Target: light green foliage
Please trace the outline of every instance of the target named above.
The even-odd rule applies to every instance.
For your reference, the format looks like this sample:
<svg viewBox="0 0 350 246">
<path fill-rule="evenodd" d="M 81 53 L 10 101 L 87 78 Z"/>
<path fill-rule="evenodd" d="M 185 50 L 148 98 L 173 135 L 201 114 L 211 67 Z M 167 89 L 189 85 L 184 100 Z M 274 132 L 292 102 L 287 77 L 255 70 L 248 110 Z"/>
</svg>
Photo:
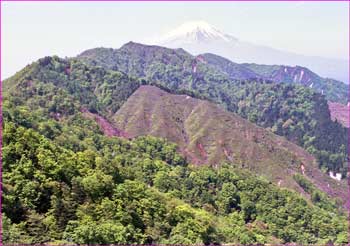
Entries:
<svg viewBox="0 0 350 246">
<path fill-rule="evenodd" d="M 221 169 L 216 170 L 210 167 L 190 167 L 176 152 L 176 146 L 163 140 L 152 137 L 143 137 L 130 141 L 118 139 L 108 139 L 100 135 L 100 147 L 95 150 L 87 149 L 77 153 L 59 146 L 53 141 L 30 129 L 15 127 L 14 123 L 6 122 L 4 130 L 4 200 L 3 211 L 5 215 L 4 224 L 6 242 L 27 242 L 62 241 L 80 243 L 216 243 L 263 243 L 277 238 L 282 242 L 291 242 L 316 243 L 322 240 L 345 241 L 346 219 L 334 206 L 311 206 L 297 194 L 286 190 L 281 190 L 265 181 L 261 181 L 248 172 L 224 165 Z M 317 205 L 327 199 L 321 192 L 314 190 L 320 195 L 313 201 Z M 113 166 L 110 170 L 108 162 Z M 47 158 L 41 158 L 45 154 Z"/>
<path fill-rule="evenodd" d="M 324 193 L 320 192 L 313 184 L 302 175 L 300 174 L 294 174 L 293 178 L 294 178 L 297 183 L 303 188 L 305 192 L 311 195 L 311 199 L 313 203 L 322 208 L 330 209 L 335 208 L 337 207 L 336 203 L 337 202 L 327 198 Z"/>
</svg>

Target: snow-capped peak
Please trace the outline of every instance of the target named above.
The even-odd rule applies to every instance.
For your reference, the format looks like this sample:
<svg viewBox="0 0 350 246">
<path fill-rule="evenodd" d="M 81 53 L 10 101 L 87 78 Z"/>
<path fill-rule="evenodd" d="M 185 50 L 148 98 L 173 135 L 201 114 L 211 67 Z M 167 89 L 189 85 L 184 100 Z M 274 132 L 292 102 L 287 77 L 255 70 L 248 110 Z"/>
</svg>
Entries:
<svg viewBox="0 0 350 246">
<path fill-rule="evenodd" d="M 228 42 L 234 40 L 236 41 L 237 39 L 229 35 L 224 33 L 213 26 L 204 21 L 190 21 L 192 22 L 187 22 L 179 26 L 165 35 L 159 39 L 158 43 L 165 44 L 171 42 L 181 41 L 183 43 L 194 43 L 210 41 L 223 41 Z"/>
</svg>

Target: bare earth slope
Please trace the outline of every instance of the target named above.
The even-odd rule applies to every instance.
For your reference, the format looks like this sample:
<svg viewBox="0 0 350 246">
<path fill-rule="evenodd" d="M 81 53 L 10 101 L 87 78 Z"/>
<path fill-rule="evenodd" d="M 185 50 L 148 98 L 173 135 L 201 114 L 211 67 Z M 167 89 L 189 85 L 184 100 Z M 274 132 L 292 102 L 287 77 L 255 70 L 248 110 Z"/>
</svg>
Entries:
<svg viewBox="0 0 350 246">
<path fill-rule="evenodd" d="M 83 116 L 89 119 L 93 119 L 98 125 L 104 134 L 105 135 L 109 137 L 117 136 L 118 137 L 128 138 L 128 136 L 126 132 L 121 131 L 113 126 L 108 120 L 97 114 L 89 112 L 88 110 L 84 108 L 83 110 L 82 108 Z"/>
<path fill-rule="evenodd" d="M 344 126 L 348 128 L 349 128 L 350 124 L 349 119 L 349 106 L 334 102 L 332 102 L 328 101 L 328 104 L 332 120 L 336 120 Z"/>
<path fill-rule="evenodd" d="M 302 193 L 301 189 L 292 177 L 294 172 L 301 172 L 300 166 L 303 162 L 306 171 L 305 175 L 322 190 L 335 197 L 341 197 L 346 195 L 346 186 L 345 182 L 338 183 L 320 171 L 314 158 L 301 148 L 283 138 L 253 124 L 237 115 L 228 112 L 216 105 L 207 101 L 195 99 L 185 95 L 174 95 L 152 86 L 141 86 L 127 101 L 113 117 L 114 125 L 132 137 L 144 135 L 151 135 L 165 138 L 178 144 L 180 151 L 194 164 L 203 164 L 218 165 L 223 162 L 230 162 L 259 174 L 276 183 L 280 182 L 281 186 L 290 188 Z"/>
</svg>

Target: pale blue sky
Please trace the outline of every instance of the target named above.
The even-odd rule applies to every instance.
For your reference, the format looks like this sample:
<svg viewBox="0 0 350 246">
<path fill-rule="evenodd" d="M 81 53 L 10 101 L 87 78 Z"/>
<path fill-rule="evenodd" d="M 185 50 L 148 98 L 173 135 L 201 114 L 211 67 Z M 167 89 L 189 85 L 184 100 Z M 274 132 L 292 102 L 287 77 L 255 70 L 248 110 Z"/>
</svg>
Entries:
<svg viewBox="0 0 350 246">
<path fill-rule="evenodd" d="M 110 47 L 117 48 L 130 40 L 140 42 L 146 39 L 168 31 L 187 21 L 198 20 L 204 20 L 222 30 L 242 40 L 272 47 L 301 54 L 348 59 L 349 29 L 348 13 L 349 9 L 349 2 L 179 2 L 55 2 L 2 2 L 2 31 L 1 36 L 2 40 L 2 78 L 9 77 L 29 63 L 47 55 L 74 56 L 88 48 L 99 47 Z"/>
</svg>

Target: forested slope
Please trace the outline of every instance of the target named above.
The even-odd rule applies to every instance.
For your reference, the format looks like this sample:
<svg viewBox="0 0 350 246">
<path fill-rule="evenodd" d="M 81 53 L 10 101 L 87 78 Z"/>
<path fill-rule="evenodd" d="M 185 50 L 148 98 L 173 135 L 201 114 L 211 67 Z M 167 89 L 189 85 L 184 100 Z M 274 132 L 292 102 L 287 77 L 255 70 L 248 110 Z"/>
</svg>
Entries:
<svg viewBox="0 0 350 246">
<path fill-rule="evenodd" d="M 10 121 L 6 116 L 3 137 L 3 239 L 5 243 L 41 243 L 45 242 L 98 243 L 178 243 L 184 244 L 203 243 L 270 243 L 297 242 L 302 243 L 347 242 L 347 224 L 345 214 L 341 215 L 334 203 L 317 190 L 309 189 L 312 194 L 312 204 L 306 201 L 298 194 L 278 187 L 246 171 L 228 166 L 223 166 L 219 169 L 208 167 L 197 167 L 187 164 L 184 158 L 176 153 L 176 146 L 163 140 L 150 137 L 137 138 L 131 141 L 118 138 L 107 138 L 95 132 L 97 125 L 92 121 L 81 119 L 78 124 L 72 122 L 60 123 L 63 129 L 56 129 L 58 136 L 62 136 L 67 129 L 71 138 L 65 141 L 65 148 L 59 144 L 59 137 L 53 140 L 42 135 L 32 128 L 25 128 L 22 123 Z M 12 110 L 6 109 L 7 116 L 12 116 Z M 84 136 L 78 145 L 74 140 L 79 138 Z"/>
<path fill-rule="evenodd" d="M 256 124 L 268 129 L 277 134 L 283 136 L 304 148 L 316 157 L 321 168 L 341 172 L 345 177 L 347 168 L 347 142 L 348 130 L 340 124 L 332 121 L 325 96 L 314 91 L 310 88 L 295 84 L 275 83 L 262 80 L 234 80 L 226 73 L 207 64 L 203 60 L 193 56 L 181 49 L 169 49 L 157 46 L 149 46 L 130 42 L 118 49 L 99 48 L 85 51 L 77 57 L 86 64 L 101 66 L 108 69 L 122 71 L 132 76 L 144 79 L 144 83 L 156 83 L 173 92 L 181 90 L 192 91 L 195 95 L 205 98 L 222 105 L 229 111 L 234 112 Z"/>
<path fill-rule="evenodd" d="M 106 70 L 100 67 L 87 66 L 76 60 L 67 60 L 56 57 L 46 57 L 28 66 L 11 78 L 3 83 L 3 205 L 3 239 L 5 243 L 117 243 L 173 243 L 177 244 L 212 243 L 283 243 L 287 242 L 306 243 L 347 243 L 347 225 L 346 216 L 342 211 L 340 201 L 330 199 L 303 176 L 295 175 L 294 179 L 304 190 L 304 196 L 289 190 L 279 187 L 249 171 L 222 163 L 220 168 L 205 166 L 195 167 L 177 152 L 178 146 L 166 140 L 148 136 L 131 139 L 105 136 L 95 120 L 84 115 L 87 111 L 109 119 L 144 81 L 130 77 L 121 72 Z"/>
</svg>

